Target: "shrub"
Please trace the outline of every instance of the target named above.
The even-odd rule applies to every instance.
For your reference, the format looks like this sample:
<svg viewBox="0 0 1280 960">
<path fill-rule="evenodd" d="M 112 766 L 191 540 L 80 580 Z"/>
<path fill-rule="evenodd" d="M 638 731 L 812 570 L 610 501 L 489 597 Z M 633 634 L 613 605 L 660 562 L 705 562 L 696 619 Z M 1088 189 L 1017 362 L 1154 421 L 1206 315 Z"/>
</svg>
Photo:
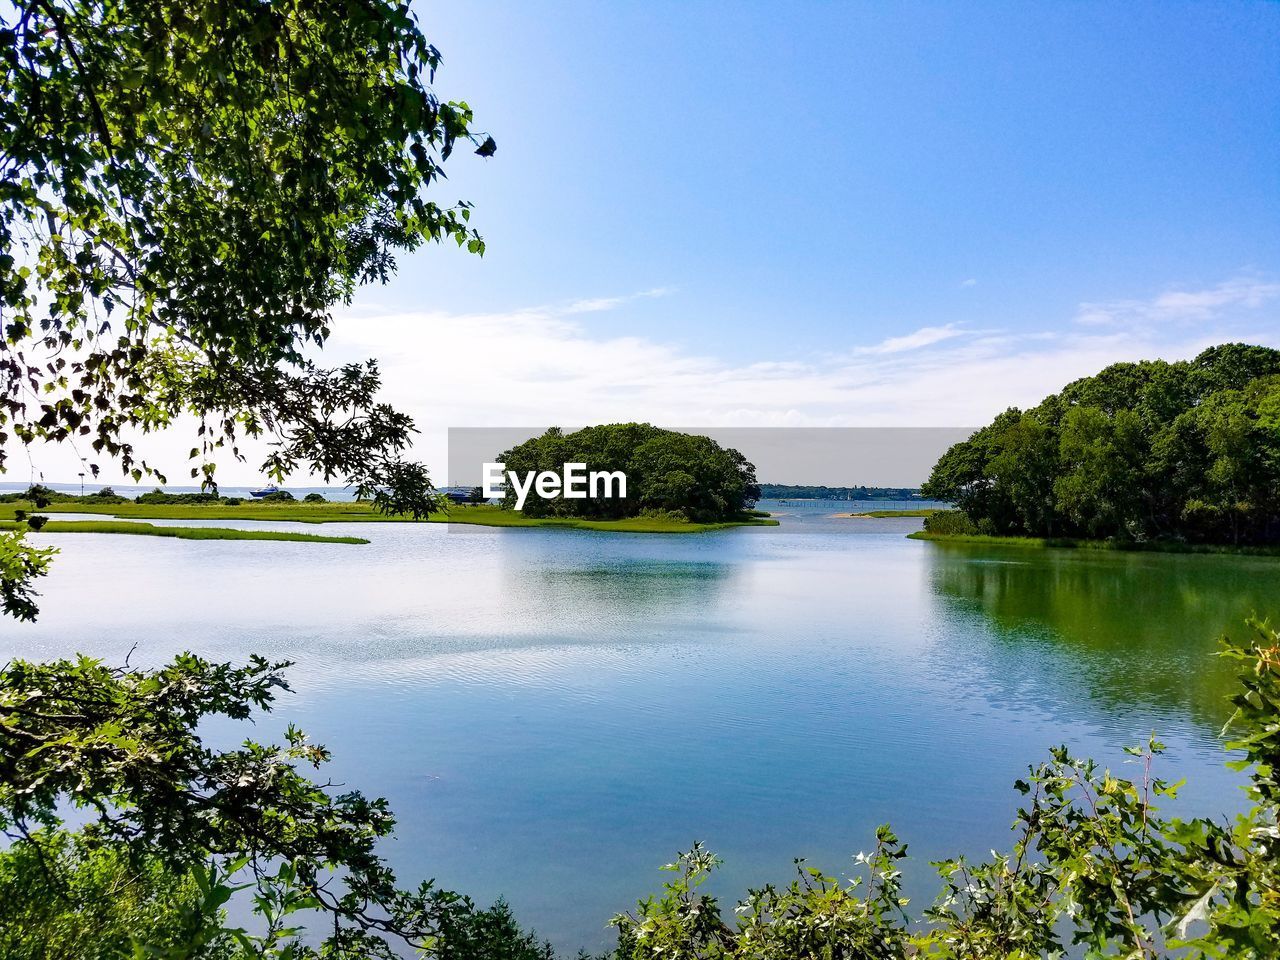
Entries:
<svg viewBox="0 0 1280 960">
<path fill-rule="evenodd" d="M 326 503 L 328 502 L 324 496 L 316 491 L 308 494 L 303 498 L 305 503 Z"/>
<path fill-rule="evenodd" d="M 240 497 L 226 497 L 222 499 L 223 505 L 230 506 L 239 506 L 245 501 Z"/>
<path fill-rule="evenodd" d="M 644 508 L 639 511 L 638 516 L 648 519 L 661 520 L 676 522 L 689 522 L 689 517 L 681 510 L 655 508 Z"/>
<path fill-rule="evenodd" d="M 95 493 L 87 495 L 80 499 L 84 502 L 107 504 L 129 503 L 128 498 L 116 494 L 113 488 L 109 486 L 105 486 Z"/>
<path fill-rule="evenodd" d="M 281 490 L 262 497 L 258 498 L 258 502 L 276 503 L 281 502 L 295 502 L 296 498 L 291 493 Z"/>
<path fill-rule="evenodd" d="M 153 856 L 132 852 L 120 844 L 89 844 L 83 836 L 57 830 L 37 831 L 0 853 L 0 955 L 10 960 L 101 960 L 108 957 L 160 956 L 187 944 L 206 921 L 217 919 L 206 914 L 198 885 L 187 871 L 175 871 Z M 215 934 L 199 956 L 226 956 L 227 937 Z"/>
<path fill-rule="evenodd" d="M 928 532 L 938 534 L 973 534 L 978 532 L 977 527 L 963 511 L 957 510 L 947 510 L 934 513 L 924 518 L 924 529 Z"/>
<path fill-rule="evenodd" d="M 52 503 L 70 502 L 79 500 L 80 498 L 72 495 L 59 492 L 41 484 L 33 484 L 24 491 L 0 495 L 0 502 L 31 502 L 38 508 L 43 508 Z"/>
<path fill-rule="evenodd" d="M 139 504 L 156 505 L 213 504 L 219 503 L 220 499 L 218 495 L 213 493 L 169 493 L 158 488 L 149 493 L 142 494 L 135 498 L 135 502 Z"/>
</svg>

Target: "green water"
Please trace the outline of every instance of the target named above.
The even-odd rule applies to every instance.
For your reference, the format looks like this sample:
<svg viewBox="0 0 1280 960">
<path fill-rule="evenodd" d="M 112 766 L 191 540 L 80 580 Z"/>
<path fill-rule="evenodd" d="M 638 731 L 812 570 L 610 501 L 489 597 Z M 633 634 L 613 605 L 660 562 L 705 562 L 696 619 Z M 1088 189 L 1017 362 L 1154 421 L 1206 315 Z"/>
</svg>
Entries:
<svg viewBox="0 0 1280 960">
<path fill-rule="evenodd" d="M 1143 703 L 1162 713 L 1176 712 L 1216 730 L 1229 716 L 1227 701 L 1234 688 L 1230 664 L 1215 656 L 1222 634 L 1244 635 L 1242 620 L 1246 615 L 1275 616 L 1280 610 L 1280 560 L 1197 555 L 1116 553 L 1051 549 L 1037 550 L 935 544 L 929 559 L 932 583 L 938 595 L 981 612 L 994 638 L 1013 656 L 1032 648 L 1031 656 L 1061 665 L 1059 682 L 1108 711 L 1126 710 Z"/>
</svg>

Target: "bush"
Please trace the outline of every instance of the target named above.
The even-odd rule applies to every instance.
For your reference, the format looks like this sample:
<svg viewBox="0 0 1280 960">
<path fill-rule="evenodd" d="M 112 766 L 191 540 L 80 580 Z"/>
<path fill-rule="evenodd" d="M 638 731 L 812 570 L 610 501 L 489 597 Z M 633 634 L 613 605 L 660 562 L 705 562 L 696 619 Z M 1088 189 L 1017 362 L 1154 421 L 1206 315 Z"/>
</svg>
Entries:
<svg viewBox="0 0 1280 960">
<path fill-rule="evenodd" d="M 328 502 L 322 494 L 315 492 L 313 492 L 308 494 L 303 498 L 305 503 L 326 503 Z"/>
<path fill-rule="evenodd" d="M 95 493 L 87 495 L 80 499 L 84 502 L 107 504 L 116 504 L 129 502 L 128 498 L 116 494 L 113 488 L 109 486 L 105 486 Z"/>
<path fill-rule="evenodd" d="M 644 508 L 639 511 L 638 516 L 648 519 L 660 520 L 676 522 L 689 522 L 689 518 L 685 512 L 679 510 L 652 508 Z"/>
<path fill-rule="evenodd" d="M 61 493 L 41 484 L 33 484 L 24 491 L 5 494 L 0 497 L 0 502 L 31 502 L 38 508 L 43 508 L 52 503 L 70 502 L 81 499 L 69 494 Z"/>
<path fill-rule="evenodd" d="M 947 510 L 934 513 L 924 518 L 924 530 L 930 533 L 941 534 L 973 534 L 978 532 L 977 527 L 963 511 L 957 510 Z"/>
<path fill-rule="evenodd" d="M 168 493 L 157 487 L 154 491 L 137 496 L 134 501 L 139 504 L 152 505 L 178 505 L 201 504 L 215 504 L 220 502 L 219 495 L 212 493 Z"/>
<path fill-rule="evenodd" d="M 135 944 L 148 957 L 188 943 L 205 921 L 198 885 L 186 871 L 176 872 L 151 855 L 131 853 L 125 846 L 88 844 L 83 836 L 59 830 L 38 831 L 0 853 L 0 955 L 10 960 L 100 960 L 107 957 L 133 957 Z M 221 956 L 226 943 L 217 935 L 200 956 Z"/>
<path fill-rule="evenodd" d="M 295 502 L 296 498 L 291 493 L 281 490 L 258 498 L 258 502 L 272 503 L 289 502 Z"/>
<path fill-rule="evenodd" d="M 223 505 L 230 506 L 240 506 L 245 501 L 240 497 L 227 497 L 222 499 Z"/>
</svg>

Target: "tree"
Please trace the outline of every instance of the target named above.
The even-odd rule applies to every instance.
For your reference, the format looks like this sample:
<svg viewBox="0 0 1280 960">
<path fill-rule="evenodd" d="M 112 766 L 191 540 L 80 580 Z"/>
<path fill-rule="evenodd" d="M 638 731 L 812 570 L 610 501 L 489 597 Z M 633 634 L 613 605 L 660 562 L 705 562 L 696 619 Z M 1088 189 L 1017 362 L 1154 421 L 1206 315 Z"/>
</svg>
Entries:
<svg viewBox="0 0 1280 960">
<path fill-rule="evenodd" d="M 375 361 L 321 370 L 307 352 L 325 344 L 336 307 L 348 302 L 358 285 L 387 279 L 398 255 L 429 241 L 452 240 L 473 253 L 484 253 L 465 202 L 442 205 L 423 196 L 459 144 L 474 140 L 481 156 L 493 155 L 494 141 L 475 133 L 467 104 L 439 101 L 431 86 L 441 59 L 404 4 L 389 0 L 217 0 L 196 4 L 167 0 L 22 0 L 0 10 L 0 313 L 0 471 L 9 441 L 88 443 L 95 477 L 102 459 L 115 460 L 136 479 L 160 472 L 135 447 L 134 435 L 170 427 L 184 414 L 198 421 L 190 475 L 213 484 L 218 450 L 238 456 L 245 435 L 271 440 L 263 471 L 278 479 L 300 468 L 347 482 L 388 510 L 420 516 L 436 508 L 426 471 L 401 459 L 414 429 L 411 419 L 376 400 L 380 379 Z"/>
<path fill-rule="evenodd" d="M 1128 525 L 1144 515 L 1144 466 L 1147 454 L 1141 420 L 1133 410 L 1119 408 L 1112 416 L 1094 406 L 1078 406 L 1068 410 L 1060 429 L 1060 472 L 1053 485 L 1058 507 L 1070 522 L 1095 537 L 1127 532 Z"/>
<path fill-rule="evenodd" d="M 715 522 L 736 519 L 761 496 L 753 465 L 737 450 L 722 447 L 708 437 L 662 429 L 649 424 L 627 423 L 598 425 L 567 434 L 555 427 L 501 454 L 497 459 L 521 476 L 530 471 L 561 471 L 566 463 L 584 463 L 588 471 L 623 472 L 627 479 L 627 497 L 589 495 L 581 499 L 529 497 L 522 511 L 533 516 L 577 516 L 601 519 L 615 519 L 638 515 L 643 509 L 676 513 L 696 522 Z M 511 491 L 503 502 L 509 506 L 515 501 Z"/>
<path fill-rule="evenodd" d="M 1230 343 L 1208 349 L 1190 362 L 1121 363 L 1072 383 L 1025 414 L 1011 409 L 939 458 L 924 489 L 926 495 L 954 502 L 979 532 L 997 534 L 1024 533 L 1035 536 L 1075 535 L 1122 539 L 1166 539 L 1263 545 L 1280 541 L 1280 399 L 1280 350 Z"/>
<path fill-rule="evenodd" d="M 87 658 L 43 664 L 15 661 L 0 671 L 0 828 L 18 841 L 41 875 L 41 888 L 83 913 L 90 908 L 82 862 L 86 853 L 116 873 L 131 859 L 147 885 L 123 884 L 139 905 L 134 914 L 162 913 L 161 943 L 180 941 L 173 957 L 206 956 L 209 945 L 232 942 L 245 956 L 301 960 L 319 957 L 395 959 L 404 943 L 455 960 L 501 955 L 530 960 L 546 953 L 542 944 L 515 929 L 504 906 L 479 911 L 469 899 L 425 883 L 413 891 L 403 890 L 374 847 L 395 825 L 386 801 L 311 781 L 297 767 L 323 765 L 329 753 L 291 726 L 282 746 L 247 742 L 233 750 L 213 750 L 201 740 L 201 722 L 212 716 L 240 720 L 271 708 L 277 693 L 289 689 L 280 671 L 289 665 L 256 657 L 245 667 L 214 664 L 189 654 L 158 670 L 111 668 Z M 225 929 L 220 909 L 242 883 L 252 888 L 260 930 Z M 87 826 L 69 846 L 59 832 L 65 806 L 78 807 Z M 320 944 L 305 948 L 299 941 L 299 914 L 320 913 Z M 61 930 L 66 910 L 36 903 L 35 912 Z M 129 931 L 140 946 L 155 947 L 158 931 L 143 926 Z M 155 888 L 185 891 L 178 903 L 153 903 Z M 173 914 L 184 904 L 197 915 L 179 924 Z M 204 896 L 193 902 L 188 877 Z M 6 863 L 0 861 L 0 889 Z"/>
</svg>

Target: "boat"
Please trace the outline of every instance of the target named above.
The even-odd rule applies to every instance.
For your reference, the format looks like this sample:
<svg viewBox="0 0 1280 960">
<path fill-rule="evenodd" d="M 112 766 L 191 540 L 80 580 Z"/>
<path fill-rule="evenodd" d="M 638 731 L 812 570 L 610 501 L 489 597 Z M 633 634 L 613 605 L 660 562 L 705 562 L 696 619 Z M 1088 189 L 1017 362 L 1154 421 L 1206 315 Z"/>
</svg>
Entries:
<svg viewBox="0 0 1280 960">
<path fill-rule="evenodd" d="M 269 486 L 256 490 L 251 490 L 250 495 L 255 498 L 262 498 L 280 492 L 280 489 L 274 485 L 269 485 Z"/>
</svg>

